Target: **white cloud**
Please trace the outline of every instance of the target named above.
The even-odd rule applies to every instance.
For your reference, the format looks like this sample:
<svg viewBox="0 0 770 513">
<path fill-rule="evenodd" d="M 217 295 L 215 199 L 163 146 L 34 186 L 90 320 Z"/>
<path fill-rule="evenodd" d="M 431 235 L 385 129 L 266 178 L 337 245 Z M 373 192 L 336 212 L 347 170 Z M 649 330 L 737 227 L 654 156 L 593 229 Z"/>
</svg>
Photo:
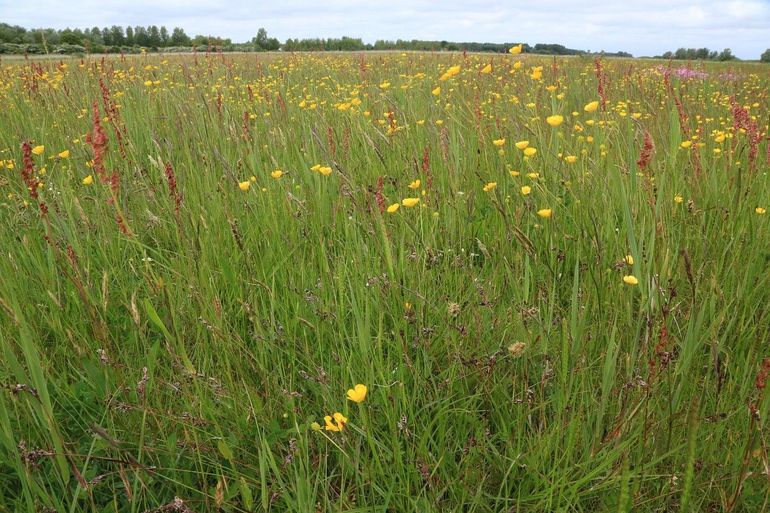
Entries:
<svg viewBox="0 0 770 513">
<path fill-rule="evenodd" d="M 213 34 L 244 42 L 254 36 L 259 27 L 265 27 L 270 35 L 283 40 L 289 37 L 334 37 L 348 35 L 372 42 L 377 39 L 432 39 L 454 41 L 557 43 L 573 48 L 610 51 L 625 50 L 637 55 L 652 55 L 682 47 L 706 47 L 717 50 L 728 47 L 740 58 L 755 58 L 770 45 L 770 4 L 765 0 L 694 0 L 651 0 L 635 3 L 619 0 L 589 3 L 560 0 L 543 0 L 539 2 L 485 2 L 477 0 L 392 0 L 387 2 L 355 0 L 286 0 L 279 2 L 256 2 L 241 0 L 215 2 L 199 0 L 94 0 L 74 1 L 63 6 L 55 0 L 29 0 L 21 4 L 16 0 L 0 0 L 1 21 L 28 27 L 75 27 L 150 24 L 183 27 L 190 34 Z"/>
</svg>

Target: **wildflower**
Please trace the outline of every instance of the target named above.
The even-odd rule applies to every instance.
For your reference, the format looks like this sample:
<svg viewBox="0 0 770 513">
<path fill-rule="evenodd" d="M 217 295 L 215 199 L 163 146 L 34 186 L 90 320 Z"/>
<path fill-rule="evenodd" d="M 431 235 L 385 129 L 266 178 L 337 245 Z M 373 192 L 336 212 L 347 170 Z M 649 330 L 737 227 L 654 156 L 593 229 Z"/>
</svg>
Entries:
<svg viewBox="0 0 770 513">
<path fill-rule="evenodd" d="M 458 303 L 454 302 L 449 302 L 447 306 L 447 313 L 450 317 L 454 318 L 458 316 L 461 312 L 461 307 Z"/>
<path fill-rule="evenodd" d="M 623 281 L 625 284 L 633 286 L 638 284 L 638 280 L 635 276 L 631 275 L 627 275 L 623 277 Z"/>
<path fill-rule="evenodd" d="M 762 207 L 756 207 L 755 209 L 755 213 L 761 215 L 767 214 L 766 213 L 766 209 Z"/>
<path fill-rule="evenodd" d="M 564 118 L 560 115 L 551 115 L 546 118 L 546 122 L 551 126 L 555 128 L 562 124 Z"/>
<path fill-rule="evenodd" d="M 149 87 L 151 87 L 153 84 L 154 83 L 150 80 L 146 80 L 144 83 L 144 86 Z"/>
<path fill-rule="evenodd" d="M 324 417 L 325 423 L 325 428 L 327 431 L 340 432 L 344 427 L 348 419 L 338 412 L 333 413 L 333 417 L 328 415 Z"/>
<path fill-rule="evenodd" d="M 58 157 L 61 159 L 65 159 L 69 158 L 70 154 L 70 151 L 68 150 L 64 150 L 58 154 Z"/>
<path fill-rule="evenodd" d="M 85 185 L 90 185 L 92 184 L 94 180 L 92 175 L 89 175 L 84 178 L 83 177 L 82 184 Z"/>
<path fill-rule="evenodd" d="M 537 150 L 535 148 L 531 147 L 526 147 L 523 152 L 525 156 L 529 157 L 534 156 L 537 152 Z"/>
<path fill-rule="evenodd" d="M 45 146 L 43 145 L 40 145 L 33 147 L 31 150 L 32 153 L 36 155 L 40 155 L 44 152 Z"/>
<path fill-rule="evenodd" d="M 394 203 L 387 207 L 387 212 L 390 213 L 394 213 L 400 208 L 400 204 L 398 203 Z"/>
<path fill-rule="evenodd" d="M 441 92 L 441 88 L 439 87 L 437 87 L 430 92 L 435 96 L 439 96 Z"/>
<path fill-rule="evenodd" d="M 332 168 L 328 166 L 321 166 L 318 168 L 318 172 L 324 176 L 328 176 L 332 172 Z"/>
<path fill-rule="evenodd" d="M 565 161 L 571 164 L 575 163 L 578 159 L 578 157 L 576 156 L 570 155 L 565 157 Z"/>
<path fill-rule="evenodd" d="M 319 164 L 317 164 L 309 168 L 313 171 L 319 171 L 322 166 Z"/>
<path fill-rule="evenodd" d="M 487 64 L 481 71 L 481 73 L 486 74 L 488 74 L 492 72 L 492 67 L 491 63 L 489 64 Z"/>
<path fill-rule="evenodd" d="M 680 147 L 684 149 L 687 149 L 691 147 L 692 146 L 692 142 L 691 140 L 687 140 L 682 142 L 681 141 Z"/>
<path fill-rule="evenodd" d="M 490 192 L 496 188 L 497 187 L 497 183 L 495 182 L 488 182 L 483 188 L 484 192 Z"/>
<path fill-rule="evenodd" d="M 405 207 L 412 207 L 416 206 L 419 202 L 419 198 L 404 198 L 401 203 Z"/>
<path fill-rule="evenodd" d="M 245 192 L 248 191 L 251 185 L 251 182 L 247 180 L 248 181 L 240 182 L 239 185 L 240 190 Z"/>
<path fill-rule="evenodd" d="M 537 211 L 537 215 L 541 217 L 542 218 L 550 218 L 552 215 L 552 209 L 548 208 L 549 209 L 541 209 Z"/>
<path fill-rule="evenodd" d="M 364 401 L 366 397 L 367 393 L 367 387 L 362 384 L 356 384 L 353 389 L 347 389 L 347 398 L 352 401 L 356 403 L 360 403 Z"/>
<path fill-rule="evenodd" d="M 282 177 L 283 173 L 283 171 L 279 169 L 277 169 L 271 172 L 271 177 L 273 177 L 275 179 L 279 179 Z"/>
<path fill-rule="evenodd" d="M 533 67 L 531 72 L 530 77 L 533 80 L 540 80 L 542 76 L 542 66 L 537 66 L 539 67 Z"/>
<path fill-rule="evenodd" d="M 678 195 L 675 195 L 674 200 L 675 203 L 679 204 L 683 202 L 683 198 L 680 194 L 676 194 Z"/>
<path fill-rule="evenodd" d="M 419 188 L 421 184 L 421 180 L 419 179 L 417 179 L 413 181 L 407 186 L 411 189 L 417 189 Z"/>
<path fill-rule="evenodd" d="M 439 80 L 444 81 L 448 80 L 450 78 L 458 74 L 459 74 L 461 68 L 460 65 L 456 65 L 451 67 L 439 78 Z"/>
<path fill-rule="evenodd" d="M 525 196 L 530 194 L 531 192 L 531 187 L 529 186 L 522 186 L 521 189 L 521 194 Z"/>
<path fill-rule="evenodd" d="M 520 175 L 520 172 L 517 170 L 510 170 L 509 173 L 512 177 L 516 177 Z"/>
<path fill-rule="evenodd" d="M 525 150 L 529 145 L 529 141 L 527 140 L 523 140 L 515 143 L 516 148 L 520 150 Z"/>
<path fill-rule="evenodd" d="M 624 259 L 625 263 L 629 265 L 633 265 L 634 263 L 634 259 L 632 255 L 626 255 Z"/>
<path fill-rule="evenodd" d="M 522 51 L 522 44 L 520 44 L 515 46 L 514 46 L 509 49 L 509 53 L 513 55 L 516 55 L 521 53 Z"/>
<path fill-rule="evenodd" d="M 588 113 L 592 113 L 596 111 L 598 109 L 599 105 L 599 101 L 594 101 L 590 102 L 584 106 L 584 111 Z"/>
</svg>

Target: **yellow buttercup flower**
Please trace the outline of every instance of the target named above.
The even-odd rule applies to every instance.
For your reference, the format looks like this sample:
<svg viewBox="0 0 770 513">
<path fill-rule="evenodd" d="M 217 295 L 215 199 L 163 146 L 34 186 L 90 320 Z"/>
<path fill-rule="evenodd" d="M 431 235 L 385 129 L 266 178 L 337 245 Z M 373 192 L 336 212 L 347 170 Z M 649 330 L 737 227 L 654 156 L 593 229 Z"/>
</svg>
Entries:
<svg viewBox="0 0 770 513">
<path fill-rule="evenodd" d="M 515 46 L 514 46 L 509 49 L 509 53 L 513 55 L 516 55 L 521 53 L 522 51 L 522 44 L 520 44 Z"/>
<path fill-rule="evenodd" d="M 481 73 L 486 74 L 488 74 L 492 72 L 492 66 L 491 64 L 487 64 L 481 71 Z"/>
<path fill-rule="evenodd" d="M 64 150 L 58 154 L 58 157 L 62 159 L 66 159 L 69 158 L 70 154 L 70 151 L 68 150 Z"/>
<path fill-rule="evenodd" d="M 551 126 L 553 127 L 557 127 L 562 124 L 564 119 L 563 116 L 559 115 L 551 115 L 546 118 L 546 122 Z"/>
<path fill-rule="evenodd" d="M 624 259 L 626 264 L 631 265 L 635 264 L 634 263 L 634 259 L 632 255 L 627 255 Z"/>
<path fill-rule="evenodd" d="M 328 431 L 337 432 L 341 432 L 348 420 L 345 416 L 338 412 L 334 412 L 333 416 L 328 416 L 328 415 L 324 417 L 325 423 L 325 429 Z"/>
<path fill-rule="evenodd" d="M 437 87 L 430 92 L 435 96 L 439 96 L 441 92 L 441 88 L 439 87 Z"/>
<path fill-rule="evenodd" d="M 493 145 L 500 147 L 504 145 L 506 140 L 505 138 L 500 138 L 502 139 L 497 139 L 492 141 L 493 143 Z"/>
<path fill-rule="evenodd" d="M 352 401 L 356 403 L 360 403 L 364 401 L 366 397 L 367 393 L 367 387 L 362 384 L 356 384 L 353 389 L 347 390 L 347 398 Z"/>
<path fill-rule="evenodd" d="M 584 111 L 589 113 L 593 113 L 594 112 L 598 109 L 599 105 L 599 101 L 594 101 L 590 102 L 584 106 Z"/>
<path fill-rule="evenodd" d="M 527 196 L 525 195 L 529 195 L 531 192 L 531 187 L 529 186 L 522 186 L 521 189 L 521 194 Z"/>
<path fill-rule="evenodd" d="M 680 148 L 686 149 L 690 148 L 692 146 L 692 142 L 691 140 L 688 140 L 681 142 L 680 146 L 682 147 Z"/>
<path fill-rule="evenodd" d="M 43 145 L 39 145 L 32 148 L 31 152 L 36 155 L 40 155 L 44 152 L 45 146 Z"/>
<path fill-rule="evenodd" d="M 421 185 L 421 180 L 419 179 L 417 179 L 413 181 L 407 186 L 411 189 L 418 189 Z"/>
<path fill-rule="evenodd" d="M 537 151 L 535 148 L 531 147 L 526 147 L 523 152 L 525 156 L 530 157 L 534 156 L 537 152 Z"/>
<path fill-rule="evenodd" d="M 537 215 L 541 217 L 542 218 L 550 218 L 552 215 L 552 209 L 546 208 L 548 209 L 541 209 L 537 211 Z"/>
<path fill-rule="evenodd" d="M 756 207 L 755 209 L 755 213 L 761 215 L 767 214 L 766 213 L 766 209 L 762 207 Z"/>
<path fill-rule="evenodd" d="M 240 190 L 245 192 L 249 190 L 251 185 L 251 182 L 247 180 L 247 181 L 240 182 L 239 185 Z"/>
<path fill-rule="evenodd" d="M 497 187 L 497 183 L 495 182 L 488 182 L 483 188 L 484 192 L 490 192 L 496 188 Z"/>
<path fill-rule="evenodd" d="M 387 212 L 390 213 L 394 213 L 400 208 L 400 204 L 398 203 L 394 203 L 387 207 Z"/>
<path fill-rule="evenodd" d="M 571 164 L 575 163 L 578 159 L 578 157 L 576 156 L 570 155 L 565 157 L 565 161 Z"/>
<path fill-rule="evenodd" d="M 683 198 L 680 194 L 676 194 L 678 195 L 675 195 L 674 200 L 675 203 L 681 203 L 683 202 Z"/>
<path fill-rule="evenodd" d="M 633 286 L 638 284 L 638 280 L 635 276 L 631 275 L 627 275 L 623 277 L 623 281 L 625 284 Z"/>
<path fill-rule="evenodd" d="M 280 179 L 283 175 L 284 174 L 282 170 L 278 169 L 275 170 L 271 172 L 271 177 L 273 177 L 275 179 Z"/>
<path fill-rule="evenodd" d="M 404 198 L 401 203 L 405 207 L 413 207 L 417 205 L 421 199 L 417 198 Z"/>
<path fill-rule="evenodd" d="M 324 176 L 327 176 L 332 173 L 332 168 L 328 166 L 321 166 L 318 168 L 318 172 Z"/>
<path fill-rule="evenodd" d="M 90 185 L 92 184 L 94 180 L 92 175 L 89 175 L 84 178 L 83 177 L 82 184 L 85 185 Z"/>
<path fill-rule="evenodd" d="M 529 141 L 527 140 L 523 140 L 515 143 L 516 148 L 520 150 L 525 150 L 529 145 Z"/>
<path fill-rule="evenodd" d="M 445 81 L 459 73 L 461 69 L 460 65 L 456 65 L 450 67 L 438 80 Z"/>
</svg>

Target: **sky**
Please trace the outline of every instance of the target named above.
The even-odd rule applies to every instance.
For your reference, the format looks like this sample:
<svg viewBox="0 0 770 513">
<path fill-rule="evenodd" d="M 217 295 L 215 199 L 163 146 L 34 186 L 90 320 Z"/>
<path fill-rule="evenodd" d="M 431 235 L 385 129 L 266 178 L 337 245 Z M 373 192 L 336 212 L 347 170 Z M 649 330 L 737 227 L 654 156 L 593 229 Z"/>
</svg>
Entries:
<svg viewBox="0 0 770 513">
<path fill-rule="evenodd" d="M 494 42 L 559 43 L 571 48 L 594 51 L 627 51 L 637 56 L 651 56 L 682 47 L 707 47 L 715 51 L 730 47 L 738 58 L 755 59 L 770 46 L 770 0 L 667 0 L 583 2 L 565 0 L 515 1 L 444 0 L 440 1 L 414 0 L 365 1 L 361 0 L 237 0 L 216 2 L 199 0 L 73 0 L 63 3 L 59 0 L 0 0 L 0 21 L 29 28 L 49 27 L 66 28 L 120 25 L 164 25 L 170 29 L 179 25 L 191 36 L 198 34 L 221 36 L 240 43 L 250 40 L 261 26 L 266 28 L 269 36 L 284 41 L 288 38 L 352 36 L 373 44 L 376 39 L 419 39 L 461 42 Z"/>
</svg>

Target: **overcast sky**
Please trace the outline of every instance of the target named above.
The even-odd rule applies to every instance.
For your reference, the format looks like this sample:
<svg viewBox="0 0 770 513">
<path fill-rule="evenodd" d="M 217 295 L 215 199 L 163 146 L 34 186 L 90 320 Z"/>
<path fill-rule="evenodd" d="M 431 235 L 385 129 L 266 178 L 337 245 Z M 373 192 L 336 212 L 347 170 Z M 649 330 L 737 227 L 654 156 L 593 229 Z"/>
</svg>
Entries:
<svg viewBox="0 0 770 513">
<path fill-rule="evenodd" d="M 603 2 L 555 0 L 501 2 L 472 0 L 379 0 L 237 0 L 216 2 L 199 0 L 29 0 L 0 0 L 0 21 L 30 27 L 67 28 L 118 25 L 151 25 L 180 26 L 190 34 L 218 35 L 239 42 L 250 40 L 260 27 L 265 27 L 269 35 L 283 41 L 287 38 L 353 36 L 372 43 L 377 39 L 423 39 L 452 41 L 554 43 L 584 50 L 628 51 L 637 56 L 658 54 L 681 47 L 707 47 L 720 50 L 729 46 L 739 58 L 756 59 L 770 44 L 770 0 L 648 0 L 641 2 L 610 0 Z"/>
</svg>

